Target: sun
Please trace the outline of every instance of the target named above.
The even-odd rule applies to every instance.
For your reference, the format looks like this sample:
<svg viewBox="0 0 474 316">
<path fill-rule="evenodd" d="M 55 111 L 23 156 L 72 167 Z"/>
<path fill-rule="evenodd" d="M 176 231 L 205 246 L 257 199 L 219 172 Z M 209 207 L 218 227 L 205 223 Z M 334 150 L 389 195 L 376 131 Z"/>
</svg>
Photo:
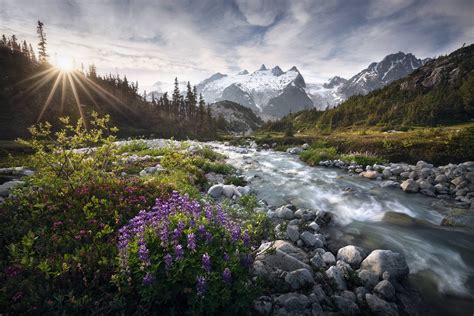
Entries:
<svg viewBox="0 0 474 316">
<path fill-rule="evenodd" d="M 68 56 L 63 55 L 57 57 L 56 66 L 60 71 L 65 72 L 69 72 L 74 70 L 74 63 L 72 58 Z"/>
</svg>

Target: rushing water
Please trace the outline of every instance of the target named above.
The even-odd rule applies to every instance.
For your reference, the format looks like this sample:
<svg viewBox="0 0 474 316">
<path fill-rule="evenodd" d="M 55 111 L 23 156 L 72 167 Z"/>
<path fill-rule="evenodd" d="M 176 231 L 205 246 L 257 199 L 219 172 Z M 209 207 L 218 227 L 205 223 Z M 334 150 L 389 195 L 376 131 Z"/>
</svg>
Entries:
<svg viewBox="0 0 474 316">
<path fill-rule="evenodd" d="M 407 194 L 396 188 L 382 188 L 379 181 L 370 180 L 357 176 L 351 176 L 341 170 L 319 167 L 313 168 L 303 163 L 295 156 L 280 152 L 250 150 L 246 152 L 241 149 L 215 144 L 216 149 L 226 154 L 233 165 L 243 170 L 243 174 L 250 182 L 258 197 L 275 206 L 291 203 L 297 207 L 318 209 L 333 212 L 336 216 L 338 238 L 344 239 L 349 243 L 362 246 L 367 249 L 384 248 L 404 253 L 410 269 L 412 283 L 419 287 L 427 302 L 436 310 L 436 314 L 443 315 L 451 314 L 470 315 L 474 312 L 474 235 L 466 231 L 438 226 L 444 215 L 449 209 L 438 200 L 418 194 Z M 407 215 L 401 218 L 387 212 L 403 213 Z M 385 214 L 391 215 L 396 220 L 386 221 Z"/>
</svg>

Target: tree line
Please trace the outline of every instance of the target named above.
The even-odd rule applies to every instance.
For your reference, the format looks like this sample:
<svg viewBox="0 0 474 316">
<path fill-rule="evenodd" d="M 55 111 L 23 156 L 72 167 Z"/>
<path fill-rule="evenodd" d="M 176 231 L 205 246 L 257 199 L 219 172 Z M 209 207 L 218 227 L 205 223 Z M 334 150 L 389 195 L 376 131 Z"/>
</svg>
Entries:
<svg viewBox="0 0 474 316">
<path fill-rule="evenodd" d="M 153 92 L 149 101 L 145 92 L 140 94 L 138 81 L 130 81 L 126 75 L 114 74 L 99 74 L 95 65 L 91 64 L 86 67 L 81 63 L 80 67 L 72 72 L 81 108 L 86 115 L 94 111 L 104 114 L 110 114 L 113 123 L 121 129 L 122 136 L 152 135 L 158 137 L 212 139 L 216 137 L 219 129 L 225 130 L 225 126 L 211 115 L 211 109 L 197 89 L 188 82 L 186 89 L 182 94 L 176 77 L 172 94 L 165 93 L 157 98 Z M 38 77 L 38 81 L 42 78 L 41 74 L 49 70 L 55 70 L 55 66 L 49 63 L 48 45 L 43 22 L 37 21 L 37 44 L 36 53 L 32 44 L 18 39 L 16 35 L 7 36 L 3 35 L 0 41 L 0 69 L 6 70 L 0 74 L 0 98 L 3 115 L 0 115 L 0 121 L 6 122 L 1 129 L 3 136 L 8 138 L 22 136 L 28 124 L 36 123 L 34 117 L 40 112 L 54 85 L 54 77 L 35 91 L 33 97 L 20 97 L 35 83 L 26 79 Z M 80 114 L 77 110 L 76 99 L 66 81 L 66 89 L 57 89 L 51 99 L 50 103 L 43 120 L 54 121 L 61 115 L 76 117 Z M 12 118 L 8 124 L 8 117 Z"/>
</svg>

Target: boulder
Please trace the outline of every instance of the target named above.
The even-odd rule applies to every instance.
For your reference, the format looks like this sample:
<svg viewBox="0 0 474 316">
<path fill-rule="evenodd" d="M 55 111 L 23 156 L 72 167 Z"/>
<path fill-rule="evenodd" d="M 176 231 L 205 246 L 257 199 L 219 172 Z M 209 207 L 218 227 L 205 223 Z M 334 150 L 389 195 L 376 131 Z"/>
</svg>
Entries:
<svg viewBox="0 0 474 316">
<path fill-rule="evenodd" d="M 356 303 L 353 301 L 341 296 L 335 295 L 334 294 L 331 298 L 340 314 L 346 316 L 351 316 L 360 315 L 360 312 L 358 307 Z"/>
<path fill-rule="evenodd" d="M 374 291 L 376 293 L 384 299 L 388 301 L 392 301 L 395 297 L 395 289 L 391 283 L 387 280 L 385 280 L 385 279 L 381 281 L 375 286 Z"/>
<path fill-rule="evenodd" d="M 279 218 L 290 220 L 294 218 L 294 214 L 292 210 L 285 206 L 283 206 L 275 210 L 275 216 Z"/>
<path fill-rule="evenodd" d="M 419 187 L 418 183 L 411 179 L 406 179 L 408 180 L 403 181 L 400 186 L 404 192 L 413 193 L 415 193 L 419 191 Z"/>
<path fill-rule="evenodd" d="M 431 169 L 433 168 L 433 164 L 430 164 L 420 160 L 416 164 L 416 168 L 420 170 L 424 168 L 428 168 Z"/>
<path fill-rule="evenodd" d="M 316 269 L 320 269 L 324 268 L 326 264 L 325 263 L 322 257 L 319 253 L 316 253 L 310 260 L 311 265 Z"/>
<path fill-rule="evenodd" d="M 435 182 L 438 183 L 444 183 L 448 182 L 448 179 L 446 175 L 442 174 L 437 176 L 436 175 Z"/>
<path fill-rule="evenodd" d="M 368 306 L 370 310 L 374 315 L 381 316 L 397 316 L 399 315 L 395 304 L 391 304 L 380 298 L 379 298 L 375 295 L 370 294 L 366 294 L 365 297 Z"/>
<path fill-rule="evenodd" d="M 296 242 L 299 238 L 299 231 L 298 226 L 294 225 L 288 225 L 287 227 L 286 234 L 289 239 L 294 242 Z"/>
<path fill-rule="evenodd" d="M 271 297 L 266 296 L 262 296 L 253 302 L 253 309 L 256 313 L 257 315 L 266 316 L 270 315 L 270 314 L 272 310 L 272 301 Z"/>
<path fill-rule="evenodd" d="M 378 275 L 370 271 L 361 269 L 358 273 L 358 276 L 365 288 L 369 290 L 372 290 L 379 281 L 379 279 Z"/>
<path fill-rule="evenodd" d="M 289 272 L 285 277 L 285 281 L 290 285 L 293 290 L 298 290 L 305 287 L 312 285 L 315 283 L 312 275 L 309 269 L 305 268 L 302 268 L 297 270 Z"/>
<path fill-rule="evenodd" d="M 390 274 L 391 278 L 397 279 L 401 279 L 407 277 L 409 272 L 409 269 L 404 256 L 399 253 L 393 252 L 390 250 L 374 250 L 363 260 L 360 268 L 375 273 L 380 279 L 385 271 L 386 271 Z"/>
<path fill-rule="evenodd" d="M 380 175 L 377 171 L 370 170 L 366 171 L 365 171 L 359 174 L 362 176 L 369 179 L 375 179 Z"/>
<path fill-rule="evenodd" d="M 16 187 L 24 184 L 26 182 L 18 180 L 17 180 L 13 180 L 4 183 L 0 185 L 0 197 L 8 197 L 11 191 Z"/>
<path fill-rule="evenodd" d="M 360 265 L 360 264 L 365 257 L 366 254 L 363 248 L 354 246 L 353 245 L 349 245 L 347 246 L 339 249 L 338 253 L 337 254 L 337 260 L 341 260 L 351 265 L 352 268 L 357 269 Z"/>
<path fill-rule="evenodd" d="M 330 252 L 328 251 L 323 254 L 322 257 L 323 260 L 326 265 L 334 265 L 336 263 L 336 259 L 334 255 Z"/>
<path fill-rule="evenodd" d="M 325 274 L 328 278 L 330 280 L 333 282 L 337 290 L 346 290 L 347 286 L 343 273 L 339 268 L 335 266 L 331 266 L 330 268 L 325 271 Z"/>
<path fill-rule="evenodd" d="M 214 198 L 218 198 L 222 195 L 223 191 L 223 185 L 221 184 L 217 184 L 212 186 L 211 186 L 208 191 L 208 195 L 209 195 Z"/>
<path fill-rule="evenodd" d="M 312 233 L 308 231 L 304 231 L 300 236 L 301 240 L 303 240 L 304 244 L 309 247 L 318 247 L 318 248 L 323 246 L 323 243 Z"/>
<path fill-rule="evenodd" d="M 301 311 L 311 304 L 310 300 L 305 295 L 297 293 L 285 293 L 275 298 L 275 303 L 283 307 L 288 311 L 290 312 L 295 311 Z"/>
<path fill-rule="evenodd" d="M 310 228 L 315 232 L 318 232 L 320 230 L 320 226 L 315 222 L 311 222 L 308 226 Z"/>
<path fill-rule="evenodd" d="M 383 178 L 390 178 L 392 175 L 392 171 L 391 173 L 390 168 L 385 168 L 382 173 Z"/>
<path fill-rule="evenodd" d="M 222 192 L 224 196 L 228 198 L 232 198 L 235 195 L 240 196 L 240 193 L 237 191 L 235 186 L 233 185 L 223 185 L 223 190 Z"/>
<path fill-rule="evenodd" d="M 272 270 L 277 269 L 285 271 L 293 271 L 299 269 L 305 268 L 309 270 L 311 269 L 309 265 L 303 262 L 307 260 L 307 256 L 305 252 L 287 241 L 282 240 L 278 240 L 274 242 L 269 242 L 262 244 L 258 250 L 255 262 L 261 262 L 267 267 Z"/>
</svg>

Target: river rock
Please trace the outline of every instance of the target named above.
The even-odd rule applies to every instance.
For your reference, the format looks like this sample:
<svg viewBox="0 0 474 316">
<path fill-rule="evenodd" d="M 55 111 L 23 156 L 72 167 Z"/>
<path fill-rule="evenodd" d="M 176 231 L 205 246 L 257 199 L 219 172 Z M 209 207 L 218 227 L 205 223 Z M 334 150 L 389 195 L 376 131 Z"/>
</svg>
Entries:
<svg viewBox="0 0 474 316">
<path fill-rule="evenodd" d="M 437 183 L 444 183 L 448 182 L 448 179 L 446 175 L 442 174 L 436 176 L 435 181 Z"/>
<path fill-rule="evenodd" d="M 15 188 L 26 183 L 23 181 L 17 180 L 13 180 L 4 183 L 0 185 L 0 197 L 8 197 L 11 191 Z"/>
<path fill-rule="evenodd" d="M 374 289 L 374 292 L 381 296 L 383 298 L 388 301 L 392 301 L 394 299 L 395 295 L 395 289 L 391 283 L 387 280 L 384 279 L 377 284 Z"/>
<path fill-rule="evenodd" d="M 417 182 L 416 182 L 412 179 L 408 179 L 403 182 L 402 182 L 400 186 L 404 192 L 413 193 L 415 193 L 419 191 L 419 186 Z"/>
<path fill-rule="evenodd" d="M 270 269 L 277 269 L 285 271 L 293 271 L 299 269 L 305 268 L 309 270 L 311 269 L 309 265 L 303 262 L 307 260 L 307 256 L 304 251 L 294 246 L 290 242 L 282 240 L 278 240 L 274 242 L 269 242 L 262 244 L 258 250 L 255 262 L 261 262 Z"/>
<path fill-rule="evenodd" d="M 279 218 L 290 220 L 294 218 L 294 214 L 292 210 L 285 206 L 283 206 L 275 210 L 275 216 Z"/>
<path fill-rule="evenodd" d="M 473 210 L 461 209 L 456 209 L 451 211 L 442 219 L 441 226 L 464 227 L 474 229 L 474 212 L 471 211 Z"/>
<path fill-rule="evenodd" d="M 386 179 L 391 177 L 392 176 L 392 172 L 390 171 L 390 167 L 389 169 L 388 167 L 384 169 L 382 173 L 383 178 L 385 178 Z"/>
<path fill-rule="evenodd" d="M 316 269 L 321 269 L 325 267 L 325 263 L 322 257 L 319 253 L 316 253 L 310 260 L 311 265 Z"/>
<path fill-rule="evenodd" d="M 219 198 L 222 195 L 223 191 L 223 185 L 221 184 L 217 184 L 212 186 L 211 186 L 208 191 L 208 193 L 211 197 L 215 198 Z"/>
<path fill-rule="evenodd" d="M 303 240 L 304 244 L 310 247 L 323 247 L 323 243 L 312 233 L 308 231 L 304 231 L 300 236 L 301 240 Z"/>
<path fill-rule="evenodd" d="M 318 232 L 320 230 L 320 226 L 315 222 L 311 222 L 308 226 L 310 228 L 315 232 Z"/>
<path fill-rule="evenodd" d="M 393 166 L 390 168 L 390 172 L 394 175 L 398 175 L 397 176 L 401 174 L 401 173 L 405 171 L 405 169 L 401 166 Z"/>
<path fill-rule="evenodd" d="M 314 280 L 312 275 L 309 269 L 305 268 L 302 268 L 297 270 L 289 272 L 285 277 L 285 281 L 290 285 L 293 290 L 298 290 L 300 289 L 314 284 Z"/>
<path fill-rule="evenodd" d="M 365 171 L 359 174 L 366 178 L 371 179 L 376 179 L 379 175 L 380 174 L 376 171 L 371 170 Z"/>
<path fill-rule="evenodd" d="M 298 226 L 294 225 L 289 225 L 288 224 L 286 233 L 288 237 L 288 238 L 294 242 L 296 242 L 299 238 L 299 231 Z"/>
<path fill-rule="evenodd" d="M 241 195 L 248 195 L 250 192 L 250 187 L 246 186 L 237 186 L 236 189 L 240 194 Z"/>
<path fill-rule="evenodd" d="M 253 309 L 256 313 L 257 315 L 266 316 L 270 315 L 273 306 L 271 297 L 266 296 L 262 296 L 253 302 Z"/>
<path fill-rule="evenodd" d="M 231 198 L 235 195 L 240 196 L 241 194 L 237 191 L 235 186 L 233 185 L 225 185 L 224 184 L 222 193 L 225 197 L 230 198 Z"/>
<path fill-rule="evenodd" d="M 426 168 L 432 169 L 433 167 L 433 165 L 420 160 L 416 164 L 416 168 L 420 170 Z"/>
<path fill-rule="evenodd" d="M 355 302 L 344 297 L 336 295 L 334 295 L 330 298 L 333 300 L 334 304 L 339 312 L 343 315 L 348 316 L 353 316 L 361 314 L 357 305 Z"/>
<path fill-rule="evenodd" d="M 361 268 L 375 273 L 380 279 L 385 271 L 390 273 L 391 278 L 397 279 L 401 279 L 407 277 L 409 270 L 405 258 L 402 254 L 394 252 L 390 250 L 374 250 L 363 260 L 361 264 Z"/>
<path fill-rule="evenodd" d="M 370 310 L 374 315 L 381 316 L 397 316 L 399 315 L 395 304 L 391 304 L 380 298 L 375 295 L 370 294 L 366 294 L 365 297 L 368 306 Z"/>
<path fill-rule="evenodd" d="M 326 252 L 322 255 L 323 261 L 324 261 L 326 265 L 334 265 L 336 263 L 336 259 L 334 255 L 330 252 L 328 252 L 330 251 Z"/>
<path fill-rule="evenodd" d="M 365 251 L 363 248 L 354 246 L 353 245 L 349 245 L 347 246 L 339 249 L 338 253 L 337 254 L 337 260 L 341 260 L 349 264 L 352 268 L 357 269 L 360 265 L 360 264 L 365 257 Z"/>
<path fill-rule="evenodd" d="M 331 280 L 333 281 L 335 286 L 337 290 L 346 290 L 347 286 L 343 273 L 339 268 L 335 266 L 331 266 L 330 268 L 325 271 L 326 276 Z"/>
<path fill-rule="evenodd" d="M 285 293 L 275 298 L 275 303 L 285 308 L 288 312 L 305 310 L 304 309 L 311 304 L 310 300 L 305 295 L 297 293 Z"/>
<path fill-rule="evenodd" d="M 369 290 L 372 290 L 379 281 L 379 276 L 373 272 L 366 270 L 363 269 L 358 272 L 358 276 L 365 288 Z"/>
</svg>

